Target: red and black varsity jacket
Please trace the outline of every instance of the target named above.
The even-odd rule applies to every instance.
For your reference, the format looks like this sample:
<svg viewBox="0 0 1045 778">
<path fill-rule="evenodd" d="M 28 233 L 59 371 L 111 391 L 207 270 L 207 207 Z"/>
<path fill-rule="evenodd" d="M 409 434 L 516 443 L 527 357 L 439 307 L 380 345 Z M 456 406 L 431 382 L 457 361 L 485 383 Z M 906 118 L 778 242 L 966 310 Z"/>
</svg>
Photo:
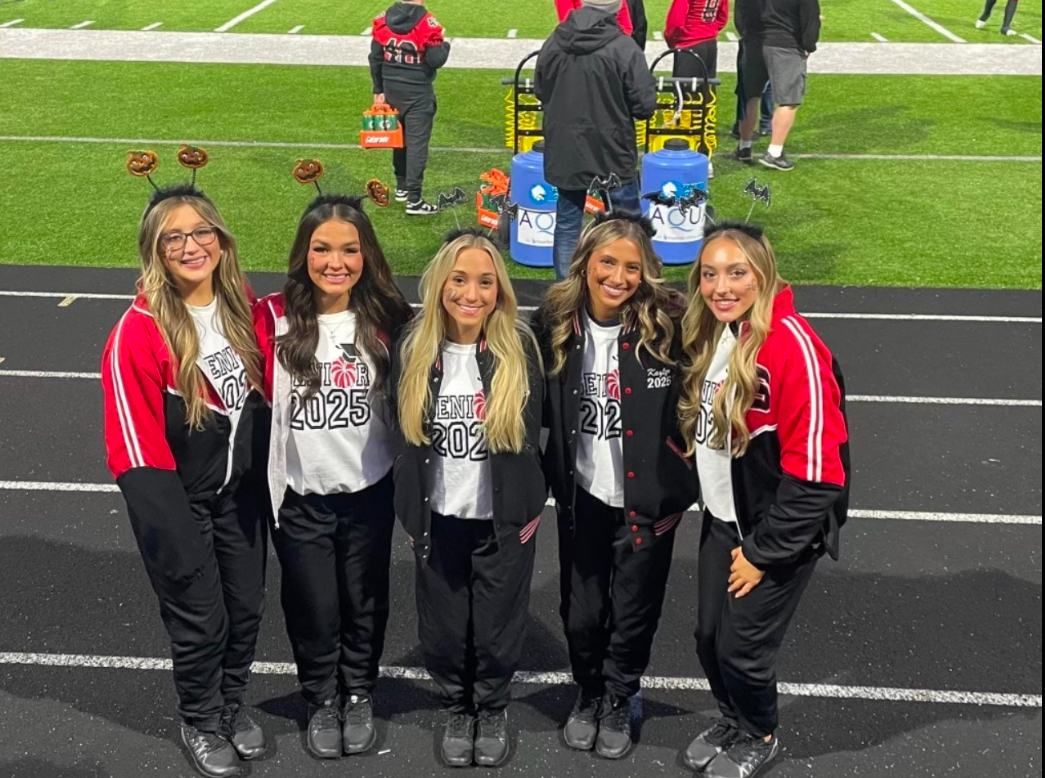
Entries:
<svg viewBox="0 0 1045 778">
<path fill-rule="evenodd" d="M 666 18 L 664 34 L 665 42 L 672 48 L 689 48 L 705 41 L 716 39 L 729 20 L 729 0 L 673 0 Z"/>
<path fill-rule="evenodd" d="M 429 87 L 434 80 L 438 69 L 445 65 L 450 51 L 450 43 L 444 39 L 444 30 L 435 17 L 422 6 L 403 3 L 396 3 L 373 20 L 371 51 L 368 58 L 375 95 L 385 92 L 385 82 L 391 81 L 414 86 Z"/>
<path fill-rule="evenodd" d="M 840 526 L 847 520 L 850 466 L 844 402 L 844 383 L 836 360 L 805 319 L 795 312 L 792 288 L 786 287 L 774 298 L 771 329 L 756 358 L 760 392 L 745 419 L 752 438 L 746 453 L 732 461 L 732 489 L 746 559 L 761 569 L 793 561 L 811 548 L 838 558 Z M 749 324 L 743 323 L 738 336 L 742 339 Z"/>
<path fill-rule="evenodd" d="M 686 457 L 678 428 L 677 409 L 680 387 L 678 366 L 662 363 L 645 349 L 638 350 L 640 332 L 634 322 L 625 318 L 618 341 L 618 355 L 624 479 L 624 513 L 631 525 L 634 549 L 641 549 L 651 533 L 660 535 L 676 526 L 685 511 L 696 501 L 699 489 L 693 458 Z M 554 497 L 560 508 L 572 514 L 576 491 L 575 467 L 577 454 L 585 339 L 579 314 L 575 316 L 572 332 L 565 344 L 566 361 L 560 374 L 548 376 L 544 421 L 549 430 L 543 458 L 544 471 Z M 547 369 L 555 363 L 551 345 L 552 325 L 543 305 L 533 315 L 532 324 Z M 680 356 L 680 323 L 677 316 L 672 356 Z"/>
<path fill-rule="evenodd" d="M 127 503 L 128 512 L 142 556 L 155 586 L 158 580 L 177 585 L 193 580 L 200 573 L 203 541 L 192 509 L 223 490 L 235 488 L 251 469 L 254 446 L 254 412 L 263 402 L 260 393 L 250 386 L 234 440 L 231 435 L 232 426 L 219 392 L 208 383 L 207 405 L 213 411 L 201 430 L 190 430 L 186 422 L 186 406 L 175 384 L 177 368 L 144 297 L 140 295 L 115 326 L 105 348 L 101 364 L 107 463 Z"/>
</svg>

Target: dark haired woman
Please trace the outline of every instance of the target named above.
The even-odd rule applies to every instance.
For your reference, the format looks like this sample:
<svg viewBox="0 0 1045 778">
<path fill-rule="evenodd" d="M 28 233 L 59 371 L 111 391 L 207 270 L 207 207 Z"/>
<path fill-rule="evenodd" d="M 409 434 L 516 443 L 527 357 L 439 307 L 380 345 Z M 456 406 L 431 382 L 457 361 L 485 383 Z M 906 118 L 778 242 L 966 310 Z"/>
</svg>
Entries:
<svg viewBox="0 0 1045 778">
<path fill-rule="evenodd" d="M 309 705 L 307 748 L 318 759 L 366 752 L 376 741 L 372 700 L 388 615 L 390 553 L 394 520 L 392 470 L 394 443 L 386 393 L 392 343 L 412 312 L 396 285 L 371 223 L 357 198 L 326 194 L 315 199 L 302 215 L 291 251 L 284 292 L 261 299 L 254 311 L 255 328 L 265 359 L 265 394 L 272 407 L 268 471 L 269 492 L 276 521 L 273 539 L 282 568 L 282 603 L 303 694 Z"/>
</svg>

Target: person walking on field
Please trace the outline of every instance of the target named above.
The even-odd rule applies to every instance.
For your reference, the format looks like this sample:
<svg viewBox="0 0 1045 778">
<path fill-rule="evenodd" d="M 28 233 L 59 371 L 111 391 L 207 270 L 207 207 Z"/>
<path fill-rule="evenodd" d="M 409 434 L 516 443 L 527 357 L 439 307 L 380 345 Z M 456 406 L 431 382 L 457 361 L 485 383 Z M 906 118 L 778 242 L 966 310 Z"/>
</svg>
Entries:
<svg viewBox="0 0 1045 778">
<path fill-rule="evenodd" d="M 1001 34 L 1005 36 L 1015 36 L 1019 33 L 1011 29 L 1011 24 L 1018 6 L 1018 0 L 1007 0 L 1001 28 Z M 978 29 L 983 29 L 986 25 L 990 17 L 997 0 L 986 0 L 983 12 L 974 25 Z"/>
</svg>

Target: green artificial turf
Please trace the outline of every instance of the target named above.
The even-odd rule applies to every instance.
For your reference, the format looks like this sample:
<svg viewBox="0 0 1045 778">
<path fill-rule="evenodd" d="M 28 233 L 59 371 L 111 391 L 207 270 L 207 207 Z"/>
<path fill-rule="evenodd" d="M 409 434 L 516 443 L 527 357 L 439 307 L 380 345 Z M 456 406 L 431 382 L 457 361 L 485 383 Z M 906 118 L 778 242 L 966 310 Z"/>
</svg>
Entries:
<svg viewBox="0 0 1045 778">
<path fill-rule="evenodd" d="M 305 144 L 301 147 L 210 148 L 212 160 L 199 181 L 216 199 L 241 242 L 245 266 L 254 269 L 282 270 L 297 218 L 313 192 L 293 182 L 289 174 L 296 158 L 317 156 L 327 164 L 326 188 L 357 191 L 370 176 L 390 181 L 389 152 L 314 148 L 307 144 L 358 142 L 358 113 L 370 89 L 363 69 L 0 60 L 0 136 L 94 137 L 103 142 L 51 142 L 0 139 L 0 162 L 7 176 L 0 190 L 0 262 L 103 266 L 135 264 L 134 231 L 149 188 L 123 171 L 126 150 L 140 145 L 120 139 L 162 138 L 159 183 L 183 180 L 188 174 L 174 163 L 175 141 L 226 140 Z M 786 277 L 798 283 L 1041 288 L 1041 166 L 1040 162 L 982 162 L 937 160 L 802 159 L 789 175 L 739 166 L 720 152 L 710 190 L 720 217 L 744 217 L 750 202 L 741 191 L 753 174 L 773 186 L 773 206 L 756 212 L 777 245 Z M 788 147 L 791 153 L 1041 156 L 1041 78 L 816 76 Z M 433 144 L 440 147 L 496 147 L 503 142 L 499 74 L 489 71 L 447 71 L 438 80 L 440 107 Z M 448 228 L 475 220 L 470 205 L 427 219 L 409 218 L 396 207 L 370 210 L 397 274 L 419 274 Z M 509 170 L 511 152 L 505 149 L 491 152 L 439 151 L 432 154 L 426 186 L 430 194 L 459 185 L 474 193 L 479 172 L 494 166 Z M 729 83 L 723 86 L 723 120 L 731 118 Z M 551 273 L 513 266 L 514 275 L 548 277 Z M 668 276 L 682 279 L 686 269 L 673 268 Z M 733 144 L 722 134 L 723 152 Z"/>
<path fill-rule="evenodd" d="M 93 21 L 91 29 L 137 29 L 162 21 L 161 31 L 211 31 L 257 5 L 257 0 L 208 0 L 204 3 L 168 0 L 162 4 L 147 0 L 0 0 L 0 23 L 14 19 L 24 19 L 20 26 L 66 28 L 87 20 Z M 449 36 L 503 38 L 513 29 L 520 38 L 546 38 L 557 20 L 551 0 L 524 0 L 496 3 L 485 0 L 429 0 L 428 7 L 444 26 Z M 234 26 L 234 33 L 283 33 L 300 26 L 303 34 L 358 35 L 371 26 L 372 19 L 390 4 L 383 0 L 279 0 Z M 872 41 L 872 31 L 895 42 L 947 42 L 946 38 L 889 0 L 820 0 L 825 20 L 821 38 L 826 41 Z M 1005 0 L 997 7 L 989 30 L 977 31 L 971 25 L 983 7 L 978 0 L 915 0 L 909 4 L 969 42 L 1012 42 L 1028 45 L 1023 38 L 1003 39 L 998 33 Z M 1014 28 L 1041 40 L 1041 0 L 1022 0 Z M 652 40 L 652 31 L 662 31 L 670 0 L 649 0 L 646 4 L 652 49 L 663 46 Z"/>
</svg>

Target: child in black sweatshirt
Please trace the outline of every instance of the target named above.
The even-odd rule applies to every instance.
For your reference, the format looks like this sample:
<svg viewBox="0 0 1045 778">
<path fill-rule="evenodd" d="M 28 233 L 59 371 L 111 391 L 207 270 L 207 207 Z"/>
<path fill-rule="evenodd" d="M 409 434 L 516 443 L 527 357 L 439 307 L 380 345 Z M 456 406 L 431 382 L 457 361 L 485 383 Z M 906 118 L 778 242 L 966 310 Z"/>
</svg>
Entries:
<svg viewBox="0 0 1045 778">
<path fill-rule="evenodd" d="M 375 104 L 386 103 L 398 111 L 404 135 L 404 147 L 393 151 L 393 163 L 396 180 L 396 202 L 407 202 L 406 211 L 407 215 L 431 215 L 438 211 L 437 206 L 424 201 L 421 194 L 436 106 L 433 83 L 438 69 L 446 64 L 451 44 L 444 39 L 444 30 L 433 15 L 424 8 L 424 0 L 405 0 L 396 3 L 374 20 L 372 27 L 373 40 L 369 57 Z"/>
</svg>

